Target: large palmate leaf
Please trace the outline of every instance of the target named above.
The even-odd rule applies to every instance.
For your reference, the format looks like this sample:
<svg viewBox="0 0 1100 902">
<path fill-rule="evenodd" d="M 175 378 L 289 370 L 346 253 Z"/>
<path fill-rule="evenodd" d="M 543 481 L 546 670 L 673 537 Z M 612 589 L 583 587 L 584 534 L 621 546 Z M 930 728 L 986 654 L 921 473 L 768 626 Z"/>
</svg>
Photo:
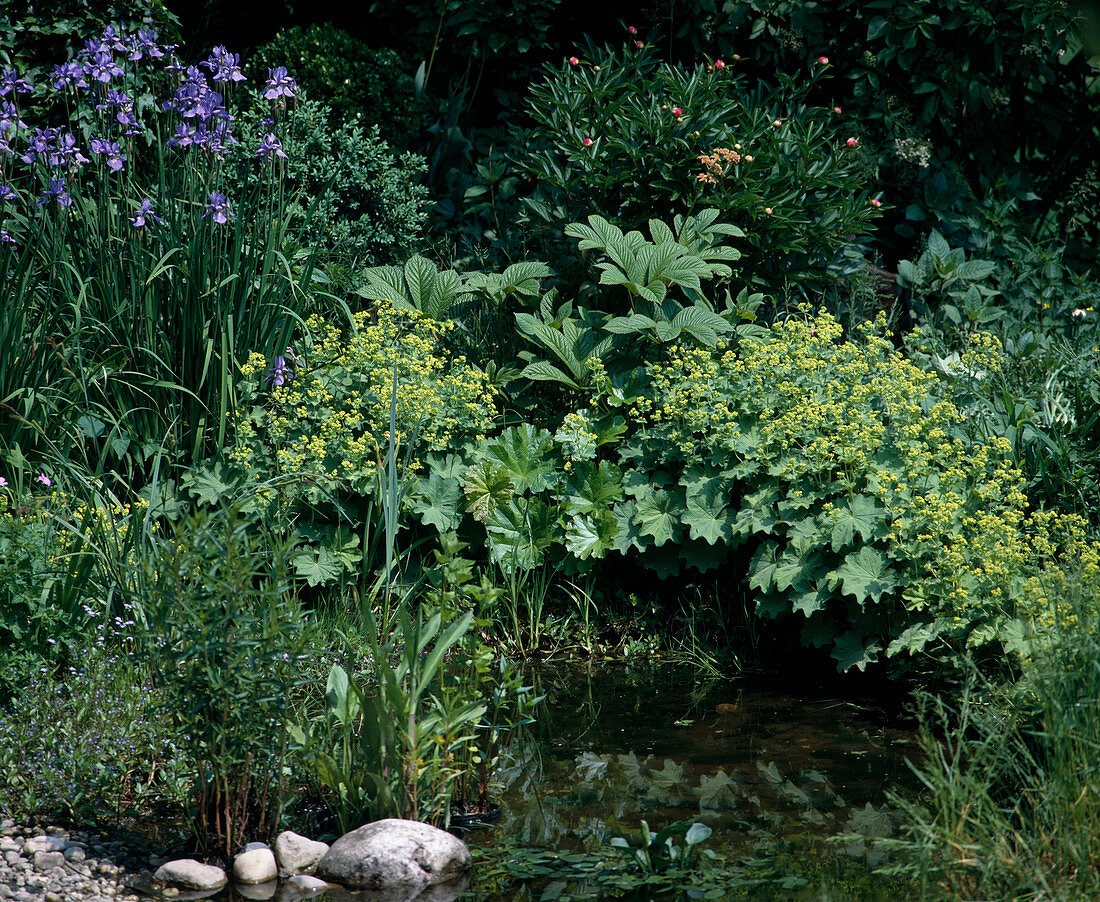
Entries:
<svg viewBox="0 0 1100 902">
<path fill-rule="evenodd" d="M 569 513 L 585 513 L 606 511 L 623 497 L 623 472 L 616 466 L 606 461 L 599 462 L 587 461 L 578 465 L 575 473 L 566 480 L 566 506 Z"/>
<path fill-rule="evenodd" d="M 676 540 L 682 532 L 682 519 L 686 511 L 686 506 L 679 492 L 657 489 L 644 494 L 638 499 L 635 514 L 635 518 L 640 535 L 650 536 L 657 547 L 667 542 Z"/>
<path fill-rule="evenodd" d="M 427 479 L 420 479 L 418 483 L 418 495 L 414 503 L 413 510 L 426 525 L 433 525 L 441 533 L 456 529 L 462 517 L 464 495 L 461 484 L 458 479 L 433 472 Z"/>
<path fill-rule="evenodd" d="M 773 541 L 768 541 L 761 544 L 751 561 L 749 587 L 766 594 L 770 592 L 774 584 L 776 571 L 780 554 L 779 545 Z"/>
<path fill-rule="evenodd" d="M 523 497 L 514 497 L 495 508 L 488 518 L 485 525 L 490 538 L 490 548 L 493 559 L 507 572 L 530 569 L 540 565 L 545 551 L 555 539 L 555 516 L 551 507 L 537 498 Z"/>
<path fill-rule="evenodd" d="M 555 469 L 554 444 L 552 435 L 547 429 L 540 429 L 528 423 L 504 429 L 499 436 L 486 442 L 482 447 L 484 458 L 499 464 L 507 473 L 517 493 L 541 491 L 549 486 Z"/>
<path fill-rule="evenodd" d="M 484 458 L 466 470 L 463 485 L 467 508 L 475 520 L 483 522 L 501 505 L 507 503 L 513 495 L 514 488 L 507 470 L 501 464 Z"/>
<path fill-rule="evenodd" d="M 374 300 L 388 300 L 396 306 L 419 310 L 438 322 L 445 320 L 455 302 L 464 291 L 460 276 L 453 270 L 439 271 L 431 261 L 419 255 L 413 255 L 402 268 L 392 266 L 372 267 L 363 271 L 365 284 L 356 291 L 362 297 Z"/>
<path fill-rule="evenodd" d="M 573 556 L 581 560 L 592 558 L 602 558 L 615 547 L 615 542 L 619 529 L 619 523 L 613 511 L 607 508 L 591 512 L 574 514 L 567 522 L 565 532 L 565 543 L 568 550 Z"/>
<path fill-rule="evenodd" d="M 855 667 L 862 672 L 869 663 L 875 663 L 882 646 L 876 641 L 867 639 L 852 630 L 836 638 L 832 655 L 838 661 L 838 669 L 845 671 Z"/>
<path fill-rule="evenodd" d="M 736 514 L 726 506 L 727 495 L 719 487 L 707 485 L 703 491 L 689 492 L 686 498 L 686 511 L 683 517 L 683 524 L 688 527 L 690 538 L 703 540 L 711 544 L 731 540 Z"/>
<path fill-rule="evenodd" d="M 326 584 L 338 578 L 345 568 L 343 562 L 337 552 L 325 544 L 317 548 L 304 548 L 294 555 L 291 561 L 298 576 L 305 579 L 310 587 Z"/>
<path fill-rule="evenodd" d="M 831 535 L 831 544 L 834 552 L 852 544 L 857 534 L 865 541 L 877 536 L 880 525 L 886 520 L 886 510 L 872 498 L 863 494 L 859 494 L 837 509 L 839 517 L 834 520 Z"/>
<path fill-rule="evenodd" d="M 861 604 L 869 599 L 877 603 L 883 594 L 897 587 L 897 579 L 884 554 L 870 546 L 863 546 L 858 552 L 850 553 L 839 567 L 828 574 L 834 588 L 838 584 L 842 585 L 843 593 L 852 596 Z"/>
</svg>

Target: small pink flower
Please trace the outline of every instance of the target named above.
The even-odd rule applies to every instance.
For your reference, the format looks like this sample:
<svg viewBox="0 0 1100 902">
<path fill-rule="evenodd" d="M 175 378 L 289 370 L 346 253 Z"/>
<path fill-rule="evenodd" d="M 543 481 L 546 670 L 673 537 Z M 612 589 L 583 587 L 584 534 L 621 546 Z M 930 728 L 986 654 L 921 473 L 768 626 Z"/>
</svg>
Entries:
<svg viewBox="0 0 1100 902">
<path fill-rule="evenodd" d="M 579 65 L 579 58 L 573 56 L 568 59 L 568 63 L 573 66 Z"/>
<path fill-rule="evenodd" d="M 584 147 L 589 147 L 593 143 L 591 139 L 586 137 L 581 142 Z"/>
<path fill-rule="evenodd" d="M 634 46 L 639 49 L 643 48 L 644 46 L 643 42 L 641 40 L 637 40 L 636 42 L 635 40 Z"/>
<path fill-rule="evenodd" d="M 681 108 L 677 107 L 672 107 L 672 114 L 677 117 L 682 116 L 682 112 Z"/>
<path fill-rule="evenodd" d="M 636 35 L 638 33 L 638 29 L 634 26 L 629 26 L 627 29 L 628 34 L 632 35 Z"/>
<path fill-rule="evenodd" d="M 52 486 L 52 480 L 44 473 L 40 473 L 36 480 L 38 482 L 48 487 Z"/>
<path fill-rule="evenodd" d="M 842 112 L 842 108 L 838 106 L 834 106 L 833 108 L 833 112 L 839 114 Z"/>
<path fill-rule="evenodd" d="M 881 200 L 873 198 L 869 201 L 872 207 L 878 209 L 881 205 Z"/>
<path fill-rule="evenodd" d="M 822 65 L 828 65 L 829 61 L 826 56 L 820 56 L 817 60 L 818 63 Z"/>
<path fill-rule="evenodd" d="M 747 163 L 751 163 L 754 159 L 752 155 L 746 155 L 743 160 Z"/>
<path fill-rule="evenodd" d="M 858 145 L 858 140 L 853 137 L 849 137 L 846 142 L 847 146 L 853 148 Z"/>
<path fill-rule="evenodd" d="M 714 64 L 714 68 L 718 70 L 724 69 L 725 65 L 721 59 L 717 59 Z"/>
<path fill-rule="evenodd" d="M 5 477 L 0 477 L 0 488 L 2 488 L 7 487 L 8 483 Z"/>
<path fill-rule="evenodd" d="M 773 211 L 773 208 L 769 207 L 765 207 L 764 211 L 766 215 L 772 215 Z"/>
</svg>

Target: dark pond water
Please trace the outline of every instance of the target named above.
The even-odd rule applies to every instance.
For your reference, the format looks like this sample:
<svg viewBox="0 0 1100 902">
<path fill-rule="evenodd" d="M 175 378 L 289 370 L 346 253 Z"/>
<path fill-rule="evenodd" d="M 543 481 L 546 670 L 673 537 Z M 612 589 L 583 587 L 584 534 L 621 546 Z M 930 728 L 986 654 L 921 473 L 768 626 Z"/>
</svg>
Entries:
<svg viewBox="0 0 1100 902">
<path fill-rule="evenodd" d="M 906 758 L 917 754 L 914 731 L 892 722 L 880 703 L 829 697 L 808 688 L 806 692 L 779 691 L 705 678 L 688 668 L 662 666 L 542 667 L 531 677 L 546 698 L 545 713 L 532 737 L 514 749 L 515 760 L 502 771 L 502 814 L 491 828 L 469 831 L 466 842 L 487 857 L 485 871 L 493 872 L 492 861 L 517 856 L 516 846 L 575 852 L 608 849 L 613 836 L 637 834 L 643 818 L 654 831 L 675 821 L 702 822 L 714 831 L 701 848 L 710 848 L 726 862 L 746 863 L 772 878 L 751 889 L 730 890 L 729 898 L 843 900 L 898 899 L 899 884 L 871 873 L 888 859 L 879 839 L 896 835 L 899 820 L 886 801 L 887 790 L 914 787 Z M 465 900 L 538 900 L 553 875 L 537 883 L 501 888 L 476 879 Z"/>
</svg>

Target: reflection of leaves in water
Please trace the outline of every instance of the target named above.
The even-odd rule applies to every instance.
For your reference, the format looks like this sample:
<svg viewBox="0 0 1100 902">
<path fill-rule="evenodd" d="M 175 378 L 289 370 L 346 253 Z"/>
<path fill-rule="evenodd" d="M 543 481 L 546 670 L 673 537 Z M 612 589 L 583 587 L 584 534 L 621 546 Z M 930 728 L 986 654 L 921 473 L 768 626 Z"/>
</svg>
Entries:
<svg viewBox="0 0 1100 902">
<path fill-rule="evenodd" d="M 765 766 L 761 761 L 757 761 L 757 767 L 761 774 L 769 784 L 774 787 L 778 786 L 783 782 L 783 778 L 780 774 L 774 761 Z"/>
<path fill-rule="evenodd" d="M 724 771 L 720 770 L 712 777 L 703 774 L 698 792 L 700 799 L 700 808 L 719 810 L 736 807 L 736 792 L 738 785 Z"/>
<path fill-rule="evenodd" d="M 618 763 L 628 780 L 628 787 L 631 791 L 641 793 L 647 789 L 648 783 L 642 771 L 652 758 L 648 756 L 644 761 L 640 761 L 634 753 L 630 752 L 626 754 L 621 754 L 617 756 Z"/>
<path fill-rule="evenodd" d="M 845 836 L 844 850 L 847 855 L 855 857 L 865 857 L 869 865 L 878 866 L 884 863 L 887 857 L 886 851 L 875 846 L 874 839 L 890 837 L 893 833 L 894 829 L 887 805 L 883 805 L 881 809 L 876 809 L 869 801 L 863 809 L 851 808 L 852 814 L 841 831 Z"/>
<path fill-rule="evenodd" d="M 649 791 L 646 798 L 666 804 L 675 804 L 681 800 L 682 796 L 681 789 L 684 783 L 684 768 L 670 758 L 666 758 L 662 770 L 651 770 L 648 775 L 649 783 Z"/>
<path fill-rule="evenodd" d="M 890 837 L 893 833 L 893 826 L 888 810 L 888 806 L 884 804 L 881 809 L 876 809 L 869 801 L 863 809 L 852 808 L 852 814 L 845 826 L 846 832 L 861 834 L 868 837 L 877 838 Z"/>
<path fill-rule="evenodd" d="M 596 755 L 590 752 L 585 752 L 577 757 L 577 764 L 576 771 L 583 781 L 592 781 L 605 777 L 611 755 Z"/>
<path fill-rule="evenodd" d="M 804 790 L 797 786 L 789 780 L 785 780 L 779 788 L 777 793 L 782 797 L 784 797 L 794 804 L 805 807 L 812 806 L 812 799 Z"/>
</svg>

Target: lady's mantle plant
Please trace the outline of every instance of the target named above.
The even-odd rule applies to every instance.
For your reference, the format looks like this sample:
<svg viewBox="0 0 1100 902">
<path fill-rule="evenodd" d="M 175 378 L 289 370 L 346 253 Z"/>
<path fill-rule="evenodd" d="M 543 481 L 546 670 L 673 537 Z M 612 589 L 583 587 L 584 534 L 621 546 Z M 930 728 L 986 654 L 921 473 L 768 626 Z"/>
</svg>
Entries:
<svg viewBox="0 0 1100 902">
<path fill-rule="evenodd" d="M 420 471 L 424 454 L 450 451 L 491 431 L 496 413 L 494 392 L 486 374 L 445 351 L 439 338 L 452 324 L 435 322 L 422 313 L 378 301 L 372 310 L 355 314 L 346 333 L 317 317 L 309 319 L 301 353 L 277 356 L 269 368 L 262 354 L 253 354 L 243 369 L 244 378 L 239 388 L 242 404 L 235 421 L 236 444 L 229 457 L 258 487 L 260 503 L 278 515 L 292 519 L 332 546 L 298 568 L 314 584 L 331 580 L 344 569 L 357 570 L 359 535 L 334 532 L 330 524 L 351 523 L 368 537 L 381 502 L 379 492 L 387 452 L 391 404 L 395 401 L 396 445 L 403 461 L 404 479 Z M 440 529 L 452 527 L 451 517 L 439 521 Z"/>
<path fill-rule="evenodd" d="M 796 318 L 775 325 L 764 340 L 721 353 L 680 346 L 662 363 L 649 366 L 650 393 L 634 407 L 648 427 L 633 449 L 645 471 L 664 477 L 634 481 L 636 535 L 627 543 L 639 552 L 668 539 L 756 545 L 749 574 L 760 612 L 773 617 L 788 611 L 804 619 L 804 639 L 816 645 L 830 644 L 841 667 L 864 666 L 885 648 L 888 654 L 919 650 L 937 641 L 977 647 L 995 641 L 1022 653 L 1034 624 L 1021 606 L 1038 572 L 1059 570 L 1067 560 L 1078 560 L 1095 571 L 1098 553 L 1086 540 L 1081 518 L 1031 509 L 1006 438 L 981 439 L 940 389 L 936 375 L 922 371 L 895 350 L 885 334 L 883 317 L 844 342 L 836 319 L 823 312 L 811 320 Z M 1000 346 L 989 333 L 976 333 L 962 364 L 988 372 L 999 366 Z"/>
</svg>

